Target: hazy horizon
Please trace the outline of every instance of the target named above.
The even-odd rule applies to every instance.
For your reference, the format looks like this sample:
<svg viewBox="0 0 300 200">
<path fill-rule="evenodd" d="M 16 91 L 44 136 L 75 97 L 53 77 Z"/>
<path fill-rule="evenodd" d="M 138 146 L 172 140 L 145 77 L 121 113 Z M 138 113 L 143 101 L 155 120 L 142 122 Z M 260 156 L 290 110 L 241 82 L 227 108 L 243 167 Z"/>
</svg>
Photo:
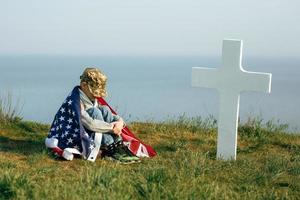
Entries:
<svg viewBox="0 0 300 200">
<path fill-rule="evenodd" d="M 55 113 L 70 90 L 79 83 L 79 77 L 86 66 L 98 66 L 108 77 L 108 88 L 109 94 L 107 99 L 113 107 L 117 109 L 122 116 L 135 120 L 153 119 L 158 120 L 163 120 L 170 116 L 177 116 L 184 113 L 190 116 L 198 116 L 205 117 L 211 115 L 217 116 L 219 99 L 217 91 L 213 89 L 191 88 L 191 69 L 196 66 L 203 67 L 219 67 L 222 63 L 220 58 L 189 57 L 185 58 L 179 57 L 170 58 L 166 57 L 85 57 L 81 56 L 71 57 L 60 56 L 56 57 L 35 56 L 25 57 L 0 57 L 1 72 L 0 77 L 0 96 L 7 91 L 11 92 L 17 101 L 19 96 L 24 105 L 23 109 L 24 119 L 50 123 Z M 288 123 L 292 128 L 297 127 L 300 131 L 300 112 L 299 108 L 300 95 L 298 87 L 300 83 L 300 74 L 299 61 L 291 59 L 255 59 L 245 58 L 242 66 L 247 70 L 272 73 L 272 90 L 270 94 L 255 92 L 247 92 L 241 93 L 240 116 L 242 120 L 250 116 L 262 116 L 264 120 L 277 119 L 284 123 Z"/>
</svg>

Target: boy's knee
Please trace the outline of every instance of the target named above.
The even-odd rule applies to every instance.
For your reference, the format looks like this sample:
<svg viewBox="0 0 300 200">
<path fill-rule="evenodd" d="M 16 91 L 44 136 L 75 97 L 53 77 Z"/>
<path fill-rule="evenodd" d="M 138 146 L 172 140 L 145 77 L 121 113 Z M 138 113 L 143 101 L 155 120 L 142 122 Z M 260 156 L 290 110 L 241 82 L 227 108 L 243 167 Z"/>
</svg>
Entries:
<svg viewBox="0 0 300 200">
<path fill-rule="evenodd" d="M 103 119 L 102 112 L 97 108 L 95 107 L 93 107 L 86 110 L 86 111 L 90 116 L 91 117 L 94 119 L 104 120 Z"/>
<path fill-rule="evenodd" d="M 109 113 L 110 111 L 109 107 L 105 105 L 101 105 L 100 108 L 101 109 L 103 113 Z"/>
<path fill-rule="evenodd" d="M 99 108 L 102 112 L 104 120 L 108 122 L 113 122 L 114 120 L 113 116 L 108 106 L 100 106 Z"/>
</svg>

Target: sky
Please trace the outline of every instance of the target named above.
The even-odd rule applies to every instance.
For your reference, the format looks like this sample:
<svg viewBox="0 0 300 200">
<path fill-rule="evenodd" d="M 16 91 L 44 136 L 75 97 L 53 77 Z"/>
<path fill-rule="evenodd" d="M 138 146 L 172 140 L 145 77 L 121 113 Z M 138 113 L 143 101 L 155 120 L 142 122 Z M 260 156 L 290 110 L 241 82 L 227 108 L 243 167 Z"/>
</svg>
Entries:
<svg viewBox="0 0 300 200">
<path fill-rule="evenodd" d="M 220 55 L 223 38 L 242 39 L 244 43 L 244 52 L 251 56 L 286 57 L 298 57 L 300 53 L 300 16 L 299 12 L 300 0 L 182 0 L 42 0 L 0 0 L 0 55 L 20 54 L 71 55 L 158 55 L 166 56 L 173 55 L 211 56 Z"/>
</svg>

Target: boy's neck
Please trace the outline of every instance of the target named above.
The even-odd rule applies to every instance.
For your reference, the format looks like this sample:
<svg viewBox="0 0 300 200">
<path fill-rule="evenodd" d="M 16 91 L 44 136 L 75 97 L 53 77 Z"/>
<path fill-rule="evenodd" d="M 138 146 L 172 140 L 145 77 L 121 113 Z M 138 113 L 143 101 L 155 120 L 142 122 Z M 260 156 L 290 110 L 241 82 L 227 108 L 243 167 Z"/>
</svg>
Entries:
<svg viewBox="0 0 300 200">
<path fill-rule="evenodd" d="M 83 92 L 90 100 L 90 101 L 94 103 L 95 99 L 95 98 L 93 95 L 92 96 L 88 90 L 87 92 L 87 88 L 80 86 L 80 88 Z"/>
</svg>

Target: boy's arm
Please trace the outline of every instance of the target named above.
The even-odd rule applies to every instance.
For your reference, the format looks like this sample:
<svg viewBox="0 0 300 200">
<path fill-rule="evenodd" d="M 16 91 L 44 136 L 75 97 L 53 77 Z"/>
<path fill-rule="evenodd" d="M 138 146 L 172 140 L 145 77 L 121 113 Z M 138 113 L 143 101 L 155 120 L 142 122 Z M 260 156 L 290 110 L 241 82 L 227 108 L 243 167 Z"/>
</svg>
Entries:
<svg viewBox="0 0 300 200">
<path fill-rule="evenodd" d="M 124 121 L 119 115 L 115 114 L 114 115 L 108 107 L 106 110 L 106 111 L 110 113 L 108 114 L 112 116 L 113 132 L 118 135 L 120 135 L 122 133 L 122 129 L 126 126 Z"/>
<path fill-rule="evenodd" d="M 81 121 L 84 127 L 91 131 L 98 132 L 102 133 L 112 131 L 114 126 L 113 124 L 105 122 L 105 121 L 94 119 L 86 112 L 82 103 L 80 103 L 81 109 Z"/>
</svg>

